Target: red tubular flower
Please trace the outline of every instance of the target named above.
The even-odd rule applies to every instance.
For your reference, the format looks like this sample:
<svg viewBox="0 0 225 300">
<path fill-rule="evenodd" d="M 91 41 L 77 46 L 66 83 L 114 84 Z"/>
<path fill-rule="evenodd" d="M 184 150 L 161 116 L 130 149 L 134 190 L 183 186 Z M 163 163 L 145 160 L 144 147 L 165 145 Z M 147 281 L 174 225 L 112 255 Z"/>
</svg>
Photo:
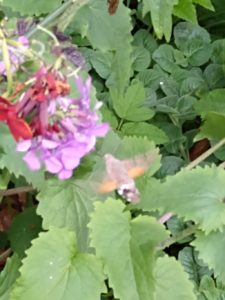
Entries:
<svg viewBox="0 0 225 300">
<path fill-rule="evenodd" d="M 6 122 L 12 134 L 16 141 L 19 141 L 19 139 L 30 139 L 32 136 L 32 132 L 30 127 L 24 119 L 20 118 L 16 115 L 15 109 L 15 105 L 13 105 L 5 99 L 1 97 L 0 98 L 0 121 Z"/>
</svg>

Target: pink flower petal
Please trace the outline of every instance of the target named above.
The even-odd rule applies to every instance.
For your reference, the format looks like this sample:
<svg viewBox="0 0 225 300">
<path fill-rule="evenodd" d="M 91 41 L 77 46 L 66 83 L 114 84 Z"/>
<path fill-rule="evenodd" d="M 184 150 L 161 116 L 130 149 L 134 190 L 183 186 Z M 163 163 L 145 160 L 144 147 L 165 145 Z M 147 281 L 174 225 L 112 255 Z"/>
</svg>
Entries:
<svg viewBox="0 0 225 300">
<path fill-rule="evenodd" d="M 60 180 L 64 180 L 70 178 L 73 174 L 72 170 L 61 170 L 63 171 L 59 172 L 58 177 Z"/>
<path fill-rule="evenodd" d="M 24 157 L 23 159 L 28 165 L 31 170 L 36 171 L 34 170 L 39 170 L 41 168 L 41 164 L 37 157 L 36 156 L 34 152 L 35 151 L 29 151 Z"/>
<path fill-rule="evenodd" d="M 56 158 L 55 157 L 51 157 L 45 160 L 46 169 L 50 172 L 50 173 L 57 174 L 63 167 L 62 163 Z"/>
<path fill-rule="evenodd" d="M 63 164 L 65 169 L 68 170 L 72 170 L 78 166 L 80 162 L 80 158 L 72 156 L 66 155 L 62 155 L 61 158 Z"/>
<path fill-rule="evenodd" d="M 31 140 L 25 140 L 23 141 L 22 141 L 18 143 L 17 144 L 16 150 L 19 152 L 24 152 L 28 150 L 31 146 L 32 143 Z"/>
<path fill-rule="evenodd" d="M 54 149 L 59 146 L 59 143 L 56 142 L 51 140 L 45 139 L 43 139 L 42 142 L 43 147 L 49 149 Z"/>
</svg>

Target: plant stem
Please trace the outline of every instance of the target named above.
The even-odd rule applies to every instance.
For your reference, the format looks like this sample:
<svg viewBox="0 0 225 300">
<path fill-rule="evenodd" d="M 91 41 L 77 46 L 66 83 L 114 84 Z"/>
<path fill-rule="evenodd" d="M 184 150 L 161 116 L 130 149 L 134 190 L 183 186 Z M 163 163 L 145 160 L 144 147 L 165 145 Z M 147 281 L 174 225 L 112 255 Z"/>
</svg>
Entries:
<svg viewBox="0 0 225 300">
<path fill-rule="evenodd" d="M 224 138 L 221 140 L 216 144 L 201 155 L 198 157 L 184 168 L 187 170 L 190 170 L 196 166 L 203 161 L 217 150 L 222 146 L 225 144 L 225 138 Z"/>
<path fill-rule="evenodd" d="M 168 239 L 164 242 L 158 247 L 157 246 L 157 250 L 162 250 L 181 240 L 182 240 L 187 237 L 193 234 L 193 232 L 194 234 L 197 228 L 198 230 L 198 226 L 197 225 L 193 225 L 182 231 L 179 235 L 172 237 Z"/>
<path fill-rule="evenodd" d="M 20 187 L 4 190 L 0 190 L 0 197 L 5 196 L 9 196 L 21 193 L 25 193 L 30 192 L 36 190 L 31 186 L 23 186 L 25 187 Z"/>
<path fill-rule="evenodd" d="M 45 26 L 58 17 L 73 4 L 74 0 L 68 0 L 58 8 L 51 14 L 46 17 L 39 25 L 42 27 L 44 27 Z M 39 29 L 36 27 L 34 28 L 26 34 L 27 38 L 29 38 L 35 34 Z"/>
<path fill-rule="evenodd" d="M 117 127 L 117 129 L 119 132 L 123 124 L 124 120 L 122 119 L 121 118 Z"/>
</svg>

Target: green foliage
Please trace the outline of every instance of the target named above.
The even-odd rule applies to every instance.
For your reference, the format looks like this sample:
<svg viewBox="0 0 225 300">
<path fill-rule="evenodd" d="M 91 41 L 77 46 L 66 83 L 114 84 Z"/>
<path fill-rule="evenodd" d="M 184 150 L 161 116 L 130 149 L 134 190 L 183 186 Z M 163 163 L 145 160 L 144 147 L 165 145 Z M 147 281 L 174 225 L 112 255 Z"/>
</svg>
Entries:
<svg viewBox="0 0 225 300">
<path fill-rule="evenodd" d="M 32 247 L 26 252 L 27 256 L 23 261 L 23 264 L 19 271 L 21 275 L 17 280 L 11 295 L 11 300 L 22 299 L 32 299 L 36 300 L 48 298 L 49 300 L 54 299 L 71 299 L 75 294 L 77 299 L 81 299 L 85 294 L 85 299 L 92 300 L 99 299 L 100 292 L 105 292 L 104 277 L 101 264 L 92 254 L 83 253 L 79 252 L 76 242 L 74 233 L 66 229 L 52 228 L 49 232 L 41 233 L 38 238 L 32 242 Z M 85 286 L 80 283 L 85 281 Z M 37 260 L 37 255 L 40 260 Z"/>
<path fill-rule="evenodd" d="M 14 11 L 18 12 L 22 15 L 31 15 L 29 16 L 35 15 L 39 16 L 39 15 L 50 12 L 56 8 L 61 4 L 61 0 L 53 0 L 49 1 L 41 0 L 37 1 L 33 0 L 24 0 L 18 1 L 8 0 L 4 0 L 2 1 L 4 6 L 9 7 Z"/>
<path fill-rule="evenodd" d="M 153 299 L 153 290 L 154 284 L 152 272 L 152 267 L 154 260 L 154 251 L 156 245 L 168 237 L 166 230 L 153 218 L 145 216 L 141 216 L 132 220 L 129 212 L 124 211 L 125 205 L 120 202 L 113 199 L 109 199 L 104 203 L 95 203 L 95 211 L 92 215 L 91 221 L 89 225 L 91 240 L 91 245 L 95 248 L 97 257 L 101 258 L 103 262 L 105 272 L 108 276 L 110 286 L 113 287 L 115 297 L 122 300 L 127 298 L 134 299 Z M 113 260 L 112 257 L 118 257 L 118 260 Z"/>
<path fill-rule="evenodd" d="M 6 300 L 10 299 L 10 293 L 14 283 L 19 275 L 19 271 L 18 270 L 21 264 L 21 262 L 19 258 L 18 259 L 18 255 L 14 254 L 12 257 L 7 259 L 7 262 L 3 270 L 0 275 L 0 296 L 1 300 Z"/>
<path fill-rule="evenodd" d="M 175 300 L 177 299 L 195 300 L 197 299 L 193 291 L 193 286 L 189 280 L 187 275 L 184 271 L 181 265 L 172 257 L 163 256 L 165 257 L 159 257 L 156 263 L 154 270 L 154 274 L 156 282 L 156 288 L 155 293 L 154 300 L 170 300 L 174 299 Z M 173 279 L 176 278 L 176 281 Z"/>
<path fill-rule="evenodd" d="M 33 172 L 30 170 L 22 159 L 23 155 L 17 152 L 16 149 L 16 144 L 13 138 L 6 127 L 2 124 L 0 124 L 1 137 L 3 142 L 1 145 L 2 149 L 3 149 L 3 153 L 0 154 L 0 169 L 7 168 L 9 172 L 14 174 L 17 177 L 21 176 L 25 177 L 27 182 L 30 183 L 36 188 L 40 189 L 44 184 L 45 180 L 44 175 L 44 171 L 41 170 L 37 172 Z"/>
</svg>

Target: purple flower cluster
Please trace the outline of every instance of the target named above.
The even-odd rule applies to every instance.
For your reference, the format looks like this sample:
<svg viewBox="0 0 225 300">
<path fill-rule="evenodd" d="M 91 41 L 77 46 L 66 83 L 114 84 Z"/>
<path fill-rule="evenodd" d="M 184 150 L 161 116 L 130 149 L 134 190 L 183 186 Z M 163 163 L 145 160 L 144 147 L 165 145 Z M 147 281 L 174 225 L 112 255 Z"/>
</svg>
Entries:
<svg viewBox="0 0 225 300">
<path fill-rule="evenodd" d="M 84 84 L 81 78 L 77 76 L 75 82 L 80 95 L 79 98 L 75 99 L 65 96 L 60 95 L 44 103 L 46 103 L 42 116 L 48 119 L 48 129 L 42 134 L 34 135 L 31 139 L 22 141 L 17 144 L 17 151 L 26 152 L 24 159 L 25 161 L 32 170 L 37 170 L 41 168 L 43 162 L 47 171 L 57 175 L 59 179 L 63 180 L 71 177 L 75 168 L 80 164 L 80 160 L 91 151 L 94 149 L 96 142 L 96 138 L 105 136 L 109 129 L 108 124 L 98 122 L 98 110 L 101 105 L 99 101 L 91 111 L 90 106 L 90 98 L 91 80 L 89 77 Z"/>
</svg>

